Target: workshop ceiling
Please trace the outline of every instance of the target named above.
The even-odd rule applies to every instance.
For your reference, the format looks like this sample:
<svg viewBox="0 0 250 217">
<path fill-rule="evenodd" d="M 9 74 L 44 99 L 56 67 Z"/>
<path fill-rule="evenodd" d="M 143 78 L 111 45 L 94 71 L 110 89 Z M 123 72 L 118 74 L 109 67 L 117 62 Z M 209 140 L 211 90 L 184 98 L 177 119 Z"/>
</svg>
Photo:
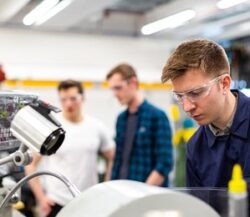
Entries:
<svg viewBox="0 0 250 217">
<path fill-rule="evenodd" d="M 21 28 L 45 31 L 72 32 L 82 34 L 115 35 L 133 37 L 147 37 L 157 39 L 183 39 L 195 37 L 207 37 L 217 39 L 230 39 L 245 36 L 250 34 L 250 1 L 245 0 L 244 2 L 236 6 L 225 9 L 219 9 L 216 5 L 219 0 L 122 0 L 57 0 L 58 5 L 66 5 L 64 9 L 59 12 L 42 23 L 37 22 L 30 25 L 24 25 L 23 20 L 26 15 L 44 1 L 41 0 L 0 0 L 0 27 Z M 192 17 L 187 21 L 180 25 L 170 27 L 156 33 L 148 35 L 143 35 L 141 31 L 144 25 L 186 10 L 193 11 Z"/>
</svg>

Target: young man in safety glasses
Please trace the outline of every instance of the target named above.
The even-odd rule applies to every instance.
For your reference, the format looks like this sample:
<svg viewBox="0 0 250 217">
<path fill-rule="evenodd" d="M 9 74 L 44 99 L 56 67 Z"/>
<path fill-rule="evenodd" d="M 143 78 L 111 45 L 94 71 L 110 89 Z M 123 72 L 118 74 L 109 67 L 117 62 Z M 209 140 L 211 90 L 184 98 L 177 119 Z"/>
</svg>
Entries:
<svg viewBox="0 0 250 217">
<path fill-rule="evenodd" d="M 173 86 L 173 92 L 174 96 L 183 108 L 186 113 L 198 123 L 200 127 L 187 144 L 187 162 L 186 167 L 188 187 L 227 187 L 231 177 L 233 165 L 239 163 L 243 170 L 244 179 L 250 184 L 250 99 L 239 91 L 230 90 L 231 81 L 229 61 L 223 48 L 214 42 L 203 39 L 199 40 L 193 40 L 180 44 L 170 56 L 163 70 L 162 77 L 162 82 L 171 81 Z"/>
</svg>

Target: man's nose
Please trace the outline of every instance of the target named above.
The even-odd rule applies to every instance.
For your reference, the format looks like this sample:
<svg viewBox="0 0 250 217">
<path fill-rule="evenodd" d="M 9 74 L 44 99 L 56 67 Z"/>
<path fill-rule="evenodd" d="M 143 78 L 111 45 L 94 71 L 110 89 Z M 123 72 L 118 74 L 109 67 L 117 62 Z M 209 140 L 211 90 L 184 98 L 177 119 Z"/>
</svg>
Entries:
<svg viewBox="0 0 250 217">
<path fill-rule="evenodd" d="M 113 91 L 113 95 L 116 97 L 120 96 L 119 95 L 118 91 Z"/>
<path fill-rule="evenodd" d="M 195 105 L 191 100 L 186 97 L 183 97 L 182 102 L 183 110 L 188 113 L 188 112 L 192 111 L 195 107 Z"/>
<path fill-rule="evenodd" d="M 68 99 L 68 101 L 67 99 L 64 103 L 64 105 L 68 107 L 72 105 L 72 101 Z"/>
</svg>

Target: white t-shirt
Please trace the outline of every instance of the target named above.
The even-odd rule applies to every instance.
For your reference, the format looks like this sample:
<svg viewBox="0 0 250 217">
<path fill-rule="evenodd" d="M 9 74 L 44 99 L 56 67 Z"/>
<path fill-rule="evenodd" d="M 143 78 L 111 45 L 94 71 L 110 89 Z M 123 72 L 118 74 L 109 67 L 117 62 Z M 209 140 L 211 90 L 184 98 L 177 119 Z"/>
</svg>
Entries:
<svg viewBox="0 0 250 217">
<path fill-rule="evenodd" d="M 114 148 L 114 143 L 111 137 L 102 123 L 95 119 L 89 116 L 84 116 L 84 120 L 79 123 L 72 123 L 66 120 L 61 115 L 55 118 L 61 123 L 66 133 L 65 139 L 62 145 L 54 155 L 43 157 L 43 168 L 56 173 L 62 174 L 78 187 L 79 191 L 83 191 L 91 186 L 95 185 L 98 181 L 97 172 L 97 161 L 98 151 L 104 152 Z M 72 195 L 62 182 L 53 177 L 46 176 L 44 183 L 44 188 L 48 197 L 60 205 L 64 206 L 67 203 L 72 199 Z"/>
</svg>

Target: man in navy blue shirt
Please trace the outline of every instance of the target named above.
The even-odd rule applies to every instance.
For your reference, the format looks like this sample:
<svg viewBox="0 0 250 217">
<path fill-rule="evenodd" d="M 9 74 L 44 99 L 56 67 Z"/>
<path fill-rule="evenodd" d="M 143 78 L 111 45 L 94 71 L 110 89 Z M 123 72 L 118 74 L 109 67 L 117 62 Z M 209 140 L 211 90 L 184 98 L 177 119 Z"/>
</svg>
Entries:
<svg viewBox="0 0 250 217">
<path fill-rule="evenodd" d="M 134 68 L 127 64 L 120 64 L 114 68 L 108 73 L 107 78 L 108 83 L 115 96 L 122 105 L 126 105 L 127 109 L 118 116 L 116 127 L 116 151 L 112 173 L 112 179 L 127 179 L 139 181 L 154 185 L 164 186 L 168 186 L 168 175 L 172 167 L 173 162 L 172 155 L 171 132 L 169 121 L 164 112 L 160 109 L 156 107 L 143 98 L 138 89 L 139 85 L 138 79 Z"/>
<path fill-rule="evenodd" d="M 231 177 L 233 165 L 239 163 L 243 170 L 244 178 L 250 187 L 250 100 L 242 93 L 238 91 L 230 91 L 231 82 L 229 62 L 224 49 L 213 41 L 202 39 L 189 41 L 183 43 L 177 47 L 168 60 L 163 70 L 162 79 L 163 83 L 171 79 L 173 86 L 173 92 L 175 97 L 182 106 L 185 112 L 198 123 L 200 127 L 187 144 L 187 187 L 227 187 Z"/>
</svg>

